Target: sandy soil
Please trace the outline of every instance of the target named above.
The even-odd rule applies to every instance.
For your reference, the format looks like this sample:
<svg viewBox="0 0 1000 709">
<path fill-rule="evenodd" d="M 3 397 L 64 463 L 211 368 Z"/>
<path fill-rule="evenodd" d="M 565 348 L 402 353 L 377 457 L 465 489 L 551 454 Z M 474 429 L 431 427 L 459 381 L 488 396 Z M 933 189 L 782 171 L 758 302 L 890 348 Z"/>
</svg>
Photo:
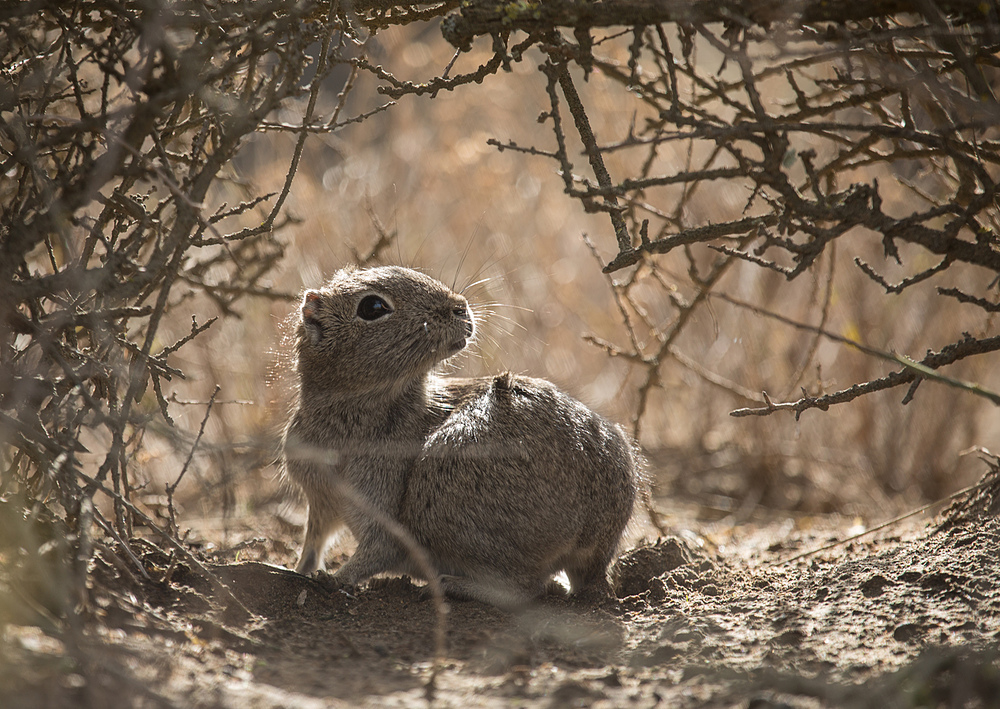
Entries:
<svg viewBox="0 0 1000 709">
<path fill-rule="evenodd" d="M 8 624 L 0 653 L 0 707 L 141 706 L 216 707 L 508 707 L 819 707 L 1000 706 L 1000 524 L 992 497 L 939 517 L 894 525 L 881 534 L 794 559 L 799 554 L 847 536 L 846 525 L 830 522 L 802 530 L 781 522 L 731 530 L 726 543 L 716 546 L 692 534 L 667 537 L 627 551 L 618 567 L 618 598 L 599 607 L 578 604 L 555 591 L 523 612 L 508 613 L 474 602 L 449 601 L 442 609 L 425 589 L 401 578 L 377 579 L 348 594 L 326 576 L 309 579 L 278 567 L 294 559 L 279 530 L 223 551 L 203 549 L 200 560 L 240 601 L 231 601 L 198 568 L 146 541 L 132 545 L 152 581 L 147 582 L 98 551 L 93 560 L 91 597 L 80 628 L 58 640 L 29 625 Z M 444 621 L 444 656 L 437 657 L 436 629 Z"/>
</svg>

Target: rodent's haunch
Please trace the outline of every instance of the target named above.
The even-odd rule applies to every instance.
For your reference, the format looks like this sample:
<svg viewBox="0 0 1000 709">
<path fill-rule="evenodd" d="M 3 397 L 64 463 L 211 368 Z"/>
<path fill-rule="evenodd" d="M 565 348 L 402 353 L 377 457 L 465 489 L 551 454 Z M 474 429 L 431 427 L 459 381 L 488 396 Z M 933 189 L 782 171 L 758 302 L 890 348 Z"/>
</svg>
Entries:
<svg viewBox="0 0 1000 709">
<path fill-rule="evenodd" d="M 425 550 L 449 594 L 510 606 L 539 595 L 552 575 L 565 569 L 574 593 L 600 597 L 609 594 L 607 572 L 632 511 L 641 477 L 638 453 L 622 430 L 545 381 L 508 374 L 483 378 L 444 378 L 433 372 L 437 365 L 464 348 L 476 330 L 467 299 L 420 272 L 400 267 L 340 270 L 322 289 L 305 292 L 297 336 L 298 401 L 284 434 L 285 471 L 303 490 L 308 502 L 308 520 L 298 571 L 307 574 L 324 567 L 324 555 L 329 537 L 345 524 L 357 538 L 357 551 L 334 575 L 346 584 L 357 584 L 379 573 L 403 573 L 421 577 L 423 572 L 387 528 L 386 519 L 400 523 Z"/>
</svg>

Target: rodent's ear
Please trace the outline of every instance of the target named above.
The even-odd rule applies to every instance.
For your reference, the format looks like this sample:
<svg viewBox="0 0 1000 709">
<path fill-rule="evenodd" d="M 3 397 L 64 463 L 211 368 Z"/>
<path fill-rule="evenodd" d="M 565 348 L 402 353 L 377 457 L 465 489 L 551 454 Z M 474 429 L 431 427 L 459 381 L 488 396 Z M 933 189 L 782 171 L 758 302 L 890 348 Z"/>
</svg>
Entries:
<svg viewBox="0 0 1000 709">
<path fill-rule="evenodd" d="M 304 295 L 302 307 L 302 316 L 308 318 L 315 317 L 318 306 L 321 300 L 320 292 L 309 290 Z"/>
<path fill-rule="evenodd" d="M 313 346 L 317 346 L 323 338 L 323 329 L 318 316 L 319 305 L 322 299 L 321 293 L 315 291 L 306 291 L 301 308 L 302 324 L 306 334 Z"/>
</svg>

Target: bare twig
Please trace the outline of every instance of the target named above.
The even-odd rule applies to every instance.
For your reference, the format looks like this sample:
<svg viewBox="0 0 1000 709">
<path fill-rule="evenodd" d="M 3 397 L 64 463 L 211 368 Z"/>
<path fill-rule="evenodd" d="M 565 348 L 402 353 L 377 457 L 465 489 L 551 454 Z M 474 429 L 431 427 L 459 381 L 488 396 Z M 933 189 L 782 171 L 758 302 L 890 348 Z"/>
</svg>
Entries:
<svg viewBox="0 0 1000 709">
<path fill-rule="evenodd" d="M 820 397 L 805 396 L 797 401 L 777 404 L 769 402 L 767 407 L 756 409 L 740 409 L 730 412 L 731 416 L 765 415 L 781 410 L 793 410 L 798 418 L 804 410 L 812 408 L 826 409 L 831 405 L 852 400 L 863 394 L 911 382 L 918 377 L 937 381 L 953 387 L 965 390 L 989 400 L 1000 406 L 1000 395 L 975 384 L 948 377 L 937 372 L 937 368 L 971 356 L 1000 350 L 1000 336 L 978 339 L 969 336 L 957 343 L 949 346 L 936 353 L 930 353 L 920 361 L 915 361 L 905 356 L 871 347 L 852 339 L 806 324 L 797 322 L 789 318 L 720 293 L 712 293 L 713 297 L 796 328 L 816 333 L 826 338 L 854 348 L 868 355 L 902 365 L 904 370 L 863 385 L 857 385 L 847 390 Z"/>
<path fill-rule="evenodd" d="M 108 488 L 96 480 L 79 471 L 76 474 L 94 489 L 103 493 L 124 507 L 147 527 L 161 538 L 166 544 L 174 549 L 179 553 L 193 566 L 221 593 L 222 597 L 237 607 L 250 619 L 254 616 L 226 584 L 202 564 L 200 560 L 190 551 L 168 530 L 161 529 L 150 517 L 118 493 Z"/>
<path fill-rule="evenodd" d="M 217 395 L 221 389 L 217 384 L 206 406 L 206 411 L 201 423 L 197 436 L 192 444 L 191 449 L 187 457 L 177 478 L 173 483 L 166 486 L 166 493 L 168 502 L 169 528 L 175 536 L 178 535 L 173 498 L 175 492 L 186 472 L 193 458 L 196 449 L 202 437 L 214 403 Z"/>
</svg>

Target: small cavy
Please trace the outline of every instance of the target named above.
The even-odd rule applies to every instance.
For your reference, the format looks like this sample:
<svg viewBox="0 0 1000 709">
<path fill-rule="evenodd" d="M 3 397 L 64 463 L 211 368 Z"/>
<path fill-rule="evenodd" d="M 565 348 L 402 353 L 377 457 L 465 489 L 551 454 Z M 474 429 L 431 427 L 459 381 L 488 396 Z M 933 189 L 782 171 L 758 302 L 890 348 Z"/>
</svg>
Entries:
<svg viewBox="0 0 1000 709">
<path fill-rule="evenodd" d="M 630 517 L 642 481 L 641 462 L 634 443 L 619 428 L 543 380 L 505 374 L 482 378 L 445 378 L 434 371 L 438 365 L 466 347 L 475 334 L 476 322 L 466 299 L 433 278 L 408 268 L 341 269 L 323 288 L 305 292 L 297 334 L 298 399 L 283 436 L 286 475 L 302 488 L 308 503 L 307 527 L 297 570 L 305 575 L 323 567 L 328 539 L 345 524 L 357 540 L 356 552 L 333 576 L 351 586 L 383 572 L 425 576 L 390 526 L 399 525 L 420 544 L 449 595 L 477 599 L 500 606 L 515 606 L 541 594 L 552 575 L 565 570 L 574 594 L 599 599 L 609 595 L 608 569 Z"/>
</svg>

